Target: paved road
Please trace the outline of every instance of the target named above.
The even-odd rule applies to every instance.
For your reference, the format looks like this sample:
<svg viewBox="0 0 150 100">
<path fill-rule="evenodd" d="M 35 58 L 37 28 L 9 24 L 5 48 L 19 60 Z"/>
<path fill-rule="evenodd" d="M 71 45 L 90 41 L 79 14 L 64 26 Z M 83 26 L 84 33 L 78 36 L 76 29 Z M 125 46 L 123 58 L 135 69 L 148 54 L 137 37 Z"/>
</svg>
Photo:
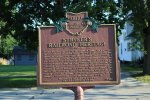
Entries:
<svg viewBox="0 0 150 100">
<path fill-rule="evenodd" d="M 125 73 L 122 73 L 121 76 L 121 83 L 120 85 L 112 86 L 97 86 L 93 89 L 89 89 L 84 92 L 85 94 L 84 96 L 85 100 L 150 100 L 150 85 L 148 84 L 142 83 L 130 77 L 129 74 Z M 46 99 L 53 100 L 74 100 L 74 95 L 72 91 L 71 90 L 63 89 L 51 89 L 33 88 L 23 88 L 19 89 L 15 88 L 13 89 L 0 89 L 0 100 L 48 100 Z"/>
</svg>

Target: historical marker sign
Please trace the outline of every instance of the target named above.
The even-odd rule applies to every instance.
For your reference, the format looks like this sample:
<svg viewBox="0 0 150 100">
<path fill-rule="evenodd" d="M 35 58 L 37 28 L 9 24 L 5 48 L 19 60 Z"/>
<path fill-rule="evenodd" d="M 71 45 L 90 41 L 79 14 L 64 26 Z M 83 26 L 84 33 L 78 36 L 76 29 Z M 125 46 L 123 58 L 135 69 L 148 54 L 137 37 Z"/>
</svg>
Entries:
<svg viewBox="0 0 150 100">
<path fill-rule="evenodd" d="M 39 56 L 38 79 L 38 84 L 41 86 L 75 86 L 94 85 L 119 84 L 120 79 L 120 75 L 118 63 L 115 32 L 115 24 L 98 25 L 97 30 L 93 31 L 92 28 L 94 29 L 97 26 L 91 26 L 96 23 L 95 22 L 88 20 L 90 21 L 85 20 L 88 16 L 86 12 L 78 13 L 70 13 L 70 12 L 65 15 L 68 19 L 68 23 L 63 24 L 65 28 L 61 31 L 63 32 L 56 33 L 56 29 L 60 27 L 56 27 L 52 26 L 39 27 Z"/>
</svg>

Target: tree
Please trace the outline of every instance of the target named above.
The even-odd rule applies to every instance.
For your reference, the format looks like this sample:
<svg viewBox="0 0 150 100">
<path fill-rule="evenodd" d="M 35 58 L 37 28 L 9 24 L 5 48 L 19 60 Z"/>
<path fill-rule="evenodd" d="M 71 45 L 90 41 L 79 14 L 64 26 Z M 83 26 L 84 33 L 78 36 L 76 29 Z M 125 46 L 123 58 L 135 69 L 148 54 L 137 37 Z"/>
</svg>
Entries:
<svg viewBox="0 0 150 100">
<path fill-rule="evenodd" d="M 17 43 L 16 40 L 11 36 L 16 32 L 12 29 L 11 24 L 12 22 L 13 24 L 13 22 L 11 18 L 13 16 L 14 6 L 9 4 L 9 1 L 7 0 L 1 0 L 0 3 L 0 13 L 1 11 L 0 16 L 0 53 L 2 57 L 7 58 L 8 58 L 12 56 L 13 46 Z"/>
<path fill-rule="evenodd" d="M 3 57 L 7 59 L 11 57 L 12 57 L 13 52 L 12 54 L 14 46 L 17 45 L 17 41 L 10 35 L 7 35 L 5 38 L 1 37 L 0 38 L 1 39 L 0 42 L 0 55 L 1 53 Z"/>
<path fill-rule="evenodd" d="M 51 22 L 56 22 L 59 18 L 65 17 L 65 13 L 68 11 L 75 12 L 88 11 L 90 17 L 92 17 L 99 21 L 101 23 L 117 23 L 117 29 L 119 32 L 119 28 L 123 26 L 123 17 L 119 7 L 120 7 L 120 2 L 116 2 L 116 0 L 66 0 L 1 0 L 0 3 L 0 8 L 1 6 L 0 13 L 0 21 L 1 21 L 6 24 L 0 29 L 0 31 L 2 36 L 7 36 L 7 34 L 8 34 L 15 38 L 18 42 L 18 43 L 26 48 L 33 50 L 37 50 L 38 44 L 38 36 L 37 27 L 43 25 L 49 25 L 53 23 Z M 14 31 L 14 33 L 11 32 Z"/>
<path fill-rule="evenodd" d="M 55 0 L 46 0 L 48 1 L 42 0 L 5 0 L 1 0 L 0 3 L 0 35 L 3 37 L 7 36 L 7 34 L 9 34 L 15 38 L 19 43 L 19 44 L 32 50 L 33 49 L 37 49 L 38 41 L 38 37 L 37 26 L 46 25 L 50 25 L 51 22 L 49 21 L 51 20 L 55 21 L 56 20 L 63 15 L 65 15 L 59 10 L 58 10 L 60 6 L 58 5 L 60 4 L 55 3 Z M 16 31 L 14 33 L 10 32 L 12 31 Z"/>
<path fill-rule="evenodd" d="M 51 24 L 51 20 L 54 21 L 55 21 L 61 17 L 64 17 L 63 9 L 61 10 L 57 10 L 61 7 L 60 2 L 62 0 L 57 0 L 57 3 L 56 0 L 46 0 L 48 1 L 42 0 L 2 0 L 0 2 L 0 36 L 3 40 L 8 36 L 6 35 L 10 35 L 13 37 L 18 41 L 19 45 L 23 46 L 31 50 L 37 50 L 38 42 L 38 37 L 37 26 L 45 25 L 49 25 Z M 2 51 L 5 49 L 7 49 L 6 46 L 2 46 L 1 48 L 1 52 Z M 2 52 L 4 55 L 2 56 L 5 56 L 5 54 L 6 53 Z M 0 43 L 3 44 L 5 43 Z"/>
<path fill-rule="evenodd" d="M 144 62 L 143 73 L 146 74 L 150 74 L 150 43 L 149 45 L 150 41 L 150 16 L 149 18 L 150 14 L 150 0 L 124 0 L 123 3 L 123 10 L 124 14 L 129 15 L 127 16 L 127 20 L 129 20 L 134 26 L 134 33 L 133 33 L 135 38 L 142 43 L 144 44 L 139 46 L 139 47 L 143 49 L 144 49 L 145 53 L 144 54 Z"/>
</svg>

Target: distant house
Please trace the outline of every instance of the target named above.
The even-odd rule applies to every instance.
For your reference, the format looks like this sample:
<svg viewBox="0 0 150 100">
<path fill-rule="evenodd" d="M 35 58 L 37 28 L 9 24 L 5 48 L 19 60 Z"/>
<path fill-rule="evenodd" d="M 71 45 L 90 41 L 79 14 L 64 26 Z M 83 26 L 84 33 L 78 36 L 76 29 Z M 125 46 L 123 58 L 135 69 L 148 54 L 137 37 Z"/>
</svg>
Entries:
<svg viewBox="0 0 150 100">
<path fill-rule="evenodd" d="M 3 55 L 0 51 L 0 65 L 8 65 L 9 63 L 9 61 L 1 56 L 3 56 Z"/>
<path fill-rule="evenodd" d="M 133 43 L 134 40 L 135 42 L 135 38 L 130 35 L 131 34 L 133 29 L 133 25 L 129 22 L 126 22 L 124 27 L 125 28 L 121 30 L 122 33 L 119 37 L 119 57 L 120 61 L 135 61 L 141 59 L 143 56 L 143 52 L 142 52 L 139 50 L 134 49 L 131 47 Z"/>
<path fill-rule="evenodd" d="M 4 58 L 0 58 L 0 65 L 8 65 L 9 63 L 9 61 L 8 60 Z"/>
<path fill-rule="evenodd" d="M 23 47 L 17 46 L 15 46 L 13 50 L 14 60 L 14 65 L 37 65 L 37 52 L 36 52 L 26 51 L 28 50 L 21 48 Z"/>
</svg>

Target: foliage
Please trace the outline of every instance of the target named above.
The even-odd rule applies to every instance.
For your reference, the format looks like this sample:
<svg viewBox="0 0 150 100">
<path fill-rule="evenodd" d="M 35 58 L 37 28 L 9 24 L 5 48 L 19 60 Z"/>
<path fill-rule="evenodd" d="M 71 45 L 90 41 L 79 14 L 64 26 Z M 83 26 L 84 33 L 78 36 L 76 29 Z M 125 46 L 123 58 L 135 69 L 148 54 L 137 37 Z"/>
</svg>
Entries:
<svg viewBox="0 0 150 100">
<path fill-rule="evenodd" d="M 134 28 L 133 33 L 133 37 L 135 37 L 137 41 L 134 42 L 136 48 L 144 50 L 144 35 L 148 33 L 144 31 L 145 29 L 149 27 L 150 21 L 150 16 L 149 18 L 150 12 L 150 1 L 148 0 L 125 0 L 123 3 L 123 13 L 126 14 L 126 20 L 130 21 L 133 24 Z M 135 44 L 138 43 L 141 42 L 141 44 Z"/>
<path fill-rule="evenodd" d="M 11 34 L 19 43 L 19 45 L 21 45 L 29 49 L 36 49 L 37 51 L 38 41 L 38 36 L 37 27 L 43 25 L 49 25 L 53 23 L 51 22 L 56 22 L 61 18 L 65 17 L 65 13 L 68 11 L 69 12 L 76 12 L 87 11 L 89 14 L 89 16 L 94 18 L 102 23 L 117 23 L 117 28 L 119 32 L 119 28 L 123 26 L 123 18 L 120 7 L 120 3 L 113 0 L 106 0 L 108 1 L 102 0 L 53 0 L 14 0 L 1 0 L 0 3 L 0 8 L 1 6 L 0 13 L 0 20 L 3 24 L 1 26 L 0 33 L 3 33 L 0 35 L 6 36 L 7 34 Z M 12 30 L 15 30 L 15 33 L 11 33 Z"/>
<path fill-rule="evenodd" d="M 0 43 L 0 54 L 2 54 L 4 58 L 10 58 L 11 57 L 13 53 L 12 54 L 14 46 L 17 45 L 17 41 L 10 35 L 8 35 L 4 38 L 5 37 L 0 37 L 1 38 Z"/>
<path fill-rule="evenodd" d="M 127 20 L 129 20 L 134 26 L 133 35 L 134 33 L 133 37 L 136 38 L 136 42 L 133 43 L 139 43 L 140 40 L 140 44 L 136 44 L 135 46 L 144 50 L 145 52 L 144 58 L 144 62 L 143 73 L 146 74 L 150 74 L 150 47 L 149 43 L 150 39 L 150 16 L 149 18 L 150 14 L 150 0 L 124 0 L 123 3 L 123 14 L 124 12 L 127 16 Z"/>
</svg>

